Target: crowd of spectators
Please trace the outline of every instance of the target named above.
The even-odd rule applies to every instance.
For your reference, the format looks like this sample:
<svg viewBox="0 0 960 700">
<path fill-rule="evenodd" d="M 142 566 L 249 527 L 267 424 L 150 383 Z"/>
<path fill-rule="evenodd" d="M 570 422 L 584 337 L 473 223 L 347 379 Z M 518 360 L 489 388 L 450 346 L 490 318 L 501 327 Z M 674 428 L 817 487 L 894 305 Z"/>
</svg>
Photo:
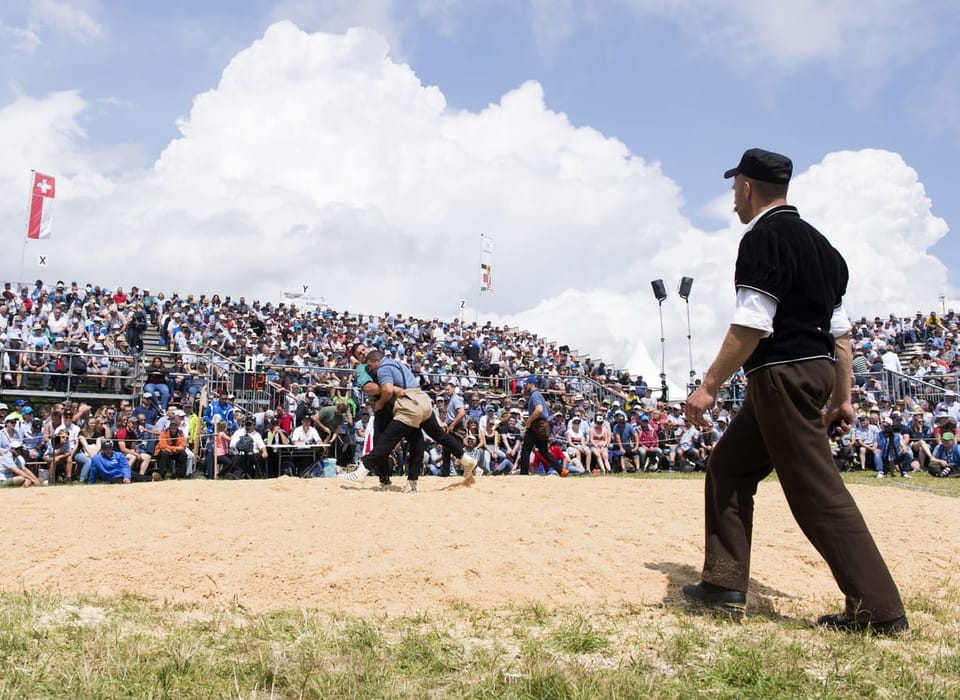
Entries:
<svg viewBox="0 0 960 700">
<path fill-rule="evenodd" d="M 467 449 L 476 452 L 481 469 L 495 475 L 514 472 L 525 409 L 520 385 L 533 376 L 556 409 L 551 445 L 569 473 L 600 474 L 618 470 L 703 469 L 711 448 L 736 412 L 745 382 L 741 373 L 734 377 L 724 398 L 712 412 L 713 428 L 702 432 L 684 422 L 681 401 L 662 401 L 640 376 L 630 375 L 529 331 L 501 326 L 417 318 L 389 312 L 378 316 L 226 296 L 152 292 L 148 289 L 58 283 L 47 286 L 39 279 L 32 287 L 5 284 L 0 303 L 0 368 L 4 388 L 24 388 L 30 376 L 40 377 L 35 389 L 62 391 L 63 375 L 84 376 L 99 389 L 123 391 L 137 399 L 104 400 L 99 408 L 37 405 L 49 475 L 73 478 L 75 462 L 84 467 L 99 448 L 80 437 L 53 448 L 60 424 L 70 416 L 67 433 L 92 423 L 100 440 L 111 440 L 113 451 L 128 457 L 133 479 L 163 475 L 212 474 L 210 467 L 194 469 L 196 461 L 231 463 L 242 435 L 289 441 L 296 429 L 323 428 L 316 414 L 341 402 L 348 407 L 347 419 L 322 435 L 324 443 L 335 443 L 341 468 L 355 461 L 363 443 L 368 413 L 361 394 L 352 384 L 353 362 L 348 349 L 358 341 L 405 362 L 435 399 L 442 423 L 450 390 L 464 400 Z M 861 319 L 854 323 L 855 377 L 859 407 L 870 421 L 871 406 L 899 408 L 890 394 L 892 372 L 947 381 L 960 365 L 953 343 L 959 320 L 952 310 L 942 316 L 917 314 L 916 318 Z M 232 386 L 212 381 L 240 367 L 252 367 L 269 381 L 267 405 L 232 405 Z M 184 456 L 160 460 L 171 444 L 168 434 L 161 449 L 156 420 L 182 424 L 172 443 L 185 442 Z M 150 348 L 151 362 L 140 363 L 144 333 L 151 326 L 159 332 L 159 356 Z M 932 430 L 936 421 L 935 408 L 900 397 L 902 411 L 921 408 Z M 908 368 L 894 367 L 906 345 L 922 344 Z M 429 450 L 427 469 L 443 472 L 439 451 Z M 931 447 L 939 443 L 941 433 L 931 433 Z M 28 463 L 38 450 L 25 447 Z M 142 420 L 130 423 L 136 409 Z M 16 428 L 27 434 L 26 421 Z"/>
</svg>

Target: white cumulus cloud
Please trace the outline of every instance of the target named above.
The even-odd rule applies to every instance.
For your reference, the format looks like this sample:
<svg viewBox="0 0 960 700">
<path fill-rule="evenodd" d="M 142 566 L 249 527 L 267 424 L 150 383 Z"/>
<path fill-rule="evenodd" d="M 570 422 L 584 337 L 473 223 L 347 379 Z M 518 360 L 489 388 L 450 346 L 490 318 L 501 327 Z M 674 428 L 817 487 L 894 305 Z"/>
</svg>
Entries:
<svg viewBox="0 0 960 700">
<path fill-rule="evenodd" d="M 729 215 L 722 231 L 698 231 L 681 213 L 682 193 L 666 167 L 630 152 L 623 143 L 554 111 L 538 82 L 523 83 L 477 113 L 449 108 L 440 88 L 424 85 L 410 67 L 395 60 L 383 35 L 359 28 L 339 34 L 308 33 L 282 21 L 231 60 L 215 88 L 196 97 L 177 138 L 143 171 L 124 166 L 123 152 L 90 152 L 76 120 L 90 106 L 77 93 L 57 93 L 41 99 L 21 97 L 0 110 L 0 215 L 9 222 L 25 216 L 28 169 L 37 168 L 59 176 L 53 240 L 30 246 L 49 252 L 44 276 L 199 293 L 213 291 L 269 299 L 307 284 L 336 308 L 365 313 L 397 312 L 455 318 L 460 298 L 469 303 L 465 318 L 491 321 L 526 327 L 642 374 L 653 384 L 660 365 L 660 327 L 649 280 L 663 278 L 672 295 L 663 305 L 668 374 L 682 385 L 688 372 L 686 307 L 674 292 L 681 275 L 696 278 L 690 300 L 695 369 L 702 373 L 717 347 L 733 308 L 732 267 L 741 226 Z M 947 272 L 927 250 L 947 232 L 944 222 L 934 216 L 917 174 L 897 155 L 879 150 L 831 154 L 796 179 L 790 195 L 803 213 L 833 239 L 851 263 L 850 309 L 909 311 L 944 288 Z M 494 293 L 478 298 L 480 233 L 495 239 Z M 718 175 L 716 209 L 730 211 L 728 184 Z M 7 256 L 5 277 L 15 277 L 14 255 Z"/>
<path fill-rule="evenodd" d="M 78 2 L 65 2 L 61 0 L 31 0 L 29 4 L 30 9 L 29 16 L 31 27 L 41 30 L 49 29 L 71 37 L 83 43 L 89 43 L 101 37 L 104 32 L 103 26 L 87 11 Z"/>
</svg>

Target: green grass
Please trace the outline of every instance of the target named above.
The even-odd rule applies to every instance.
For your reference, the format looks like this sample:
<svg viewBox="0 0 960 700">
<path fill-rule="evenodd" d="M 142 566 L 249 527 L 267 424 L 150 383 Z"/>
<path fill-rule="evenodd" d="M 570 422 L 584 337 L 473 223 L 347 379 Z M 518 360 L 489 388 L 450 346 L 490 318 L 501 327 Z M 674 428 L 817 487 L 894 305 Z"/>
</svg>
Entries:
<svg viewBox="0 0 960 700">
<path fill-rule="evenodd" d="M 923 472 L 914 472 L 909 480 L 895 476 L 889 476 L 884 479 L 877 479 L 872 469 L 863 471 L 845 472 L 841 474 L 845 484 L 859 484 L 885 488 L 892 488 L 909 490 L 946 496 L 960 497 L 960 478 L 937 478 Z M 701 472 L 684 473 L 670 472 L 656 472 L 652 473 L 619 473 L 606 478 L 649 479 L 667 479 L 671 480 L 684 479 L 702 480 L 705 475 Z M 772 473 L 767 479 L 776 480 L 776 474 Z"/>
<path fill-rule="evenodd" d="M 538 603 L 486 612 L 456 599 L 443 611 L 399 617 L 354 616 L 304 609 L 254 613 L 238 605 L 213 608 L 130 595 L 107 598 L 21 593 L 0 595 L 0 700 L 12 698 L 505 698 L 511 699 L 676 698 L 960 698 L 960 588 L 950 572 L 942 572 L 922 590 L 907 592 L 905 602 L 913 627 L 905 639 L 893 640 L 830 633 L 772 615 L 751 615 L 741 624 L 690 613 L 679 605 L 555 608 Z M 844 474 L 845 482 L 876 487 L 915 489 L 946 496 L 960 497 L 960 480 L 915 475 L 913 479 L 875 479 L 870 471 Z M 638 474 L 618 478 L 703 478 L 702 474 Z"/>
<path fill-rule="evenodd" d="M 563 698 L 947 698 L 960 696 L 960 591 L 948 582 L 935 582 L 937 594 L 907 598 L 914 628 L 905 639 L 895 640 L 836 634 L 765 616 L 748 617 L 742 624 L 691 614 L 679 606 L 630 606 L 554 609 L 539 604 L 485 612 L 459 602 L 441 613 L 396 617 L 357 617 L 307 609 L 256 614 L 241 607 L 208 608 L 131 596 L 103 598 L 23 594 L 0 595 L 0 699 L 11 698 Z"/>
</svg>

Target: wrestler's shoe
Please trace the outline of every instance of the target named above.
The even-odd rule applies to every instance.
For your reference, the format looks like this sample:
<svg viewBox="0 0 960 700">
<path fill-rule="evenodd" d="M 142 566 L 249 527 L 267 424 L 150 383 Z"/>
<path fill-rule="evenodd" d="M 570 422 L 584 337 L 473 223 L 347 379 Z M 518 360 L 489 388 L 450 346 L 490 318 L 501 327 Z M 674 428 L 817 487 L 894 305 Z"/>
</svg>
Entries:
<svg viewBox="0 0 960 700">
<path fill-rule="evenodd" d="M 463 455 L 460 459 L 460 464 L 463 470 L 463 483 L 467 485 L 472 485 L 476 481 L 474 471 L 477 465 L 477 461 L 476 457 L 469 455 Z"/>
<path fill-rule="evenodd" d="M 418 484 L 418 480 L 407 480 L 406 485 L 404 491 L 406 493 L 419 493 Z"/>
<path fill-rule="evenodd" d="M 736 619 L 740 619 L 744 616 L 746 608 L 746 592 L 729 589 L 705 582 L 695 584 L 689 584 L 682 587 L 682 595 L 685 600 L 699 607 L 710 609 L 724 614 Z"/>
<path fill-rule="evenodd" d="M 339 475 L 342 480 L 353 483 L 360 483 L 369 473 L 368 469 L 361 463 L 353 472 L 346 472 Z"/>
<path fill-rule="evenodd" d="M 852 613 L 846 612 L 839 614 L 821 616 L 815 625 L 835 631 L 855 633 L 866 633 L 881 636 L 898 636 L 909 630 L 909 624 L 905 615 L 889 620 L 876 622 L 860 620 Z"/>
</svg>

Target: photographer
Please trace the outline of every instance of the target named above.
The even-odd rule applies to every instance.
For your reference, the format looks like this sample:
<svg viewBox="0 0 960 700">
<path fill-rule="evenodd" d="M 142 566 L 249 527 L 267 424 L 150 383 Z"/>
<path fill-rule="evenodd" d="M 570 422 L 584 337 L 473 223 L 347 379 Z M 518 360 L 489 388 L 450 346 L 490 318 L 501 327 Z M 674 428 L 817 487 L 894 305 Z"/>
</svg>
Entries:
<svg viewBox="0 0 960 700">
<path fill-rule="evenodd" d="M 58 468 L 62 468 L 62 478 L 69 482 L 72 478 L 73 466 L 73 452 L 75 446 L 71 443 L 68 430 L 62 423 L 53 433 L 43 458 L 48 464 L 49 482 L 57 483 Z"/>
<path fill-rule="evenodd" d="M 960 477 L 960 448 L 956 445 L 954 432 L 946 432 L 941 437 L 942 442 L 934 448 L 928 467 L 928 472 L 932 475 L 938 477 Z"/>
<path fill-rule="evenodd" d="M 25 409 L 24 421 L 21 426 L 21 437 L 24 447 L 21 453 L 27 462 L 34 462 L 41 461 L 45 451 L 46 445 L 43 430 L 43 420 L 33 414 L 32 408 L 28 414 Z"/>
<path fill-rule="evenodd" d="M 878 478 L 883 478 L 888 470 L 892 474 L 899 472 L 902 477 L 909 478 L 911 469 L 910 465 L 913 455 L 912 451 L 904 444 L 902 431 L 901 414 L 894 412 L 889 419 L 883 419 L 881 429 L 878 438 L 878 450 L 875 463 Z"/>
</svg>

